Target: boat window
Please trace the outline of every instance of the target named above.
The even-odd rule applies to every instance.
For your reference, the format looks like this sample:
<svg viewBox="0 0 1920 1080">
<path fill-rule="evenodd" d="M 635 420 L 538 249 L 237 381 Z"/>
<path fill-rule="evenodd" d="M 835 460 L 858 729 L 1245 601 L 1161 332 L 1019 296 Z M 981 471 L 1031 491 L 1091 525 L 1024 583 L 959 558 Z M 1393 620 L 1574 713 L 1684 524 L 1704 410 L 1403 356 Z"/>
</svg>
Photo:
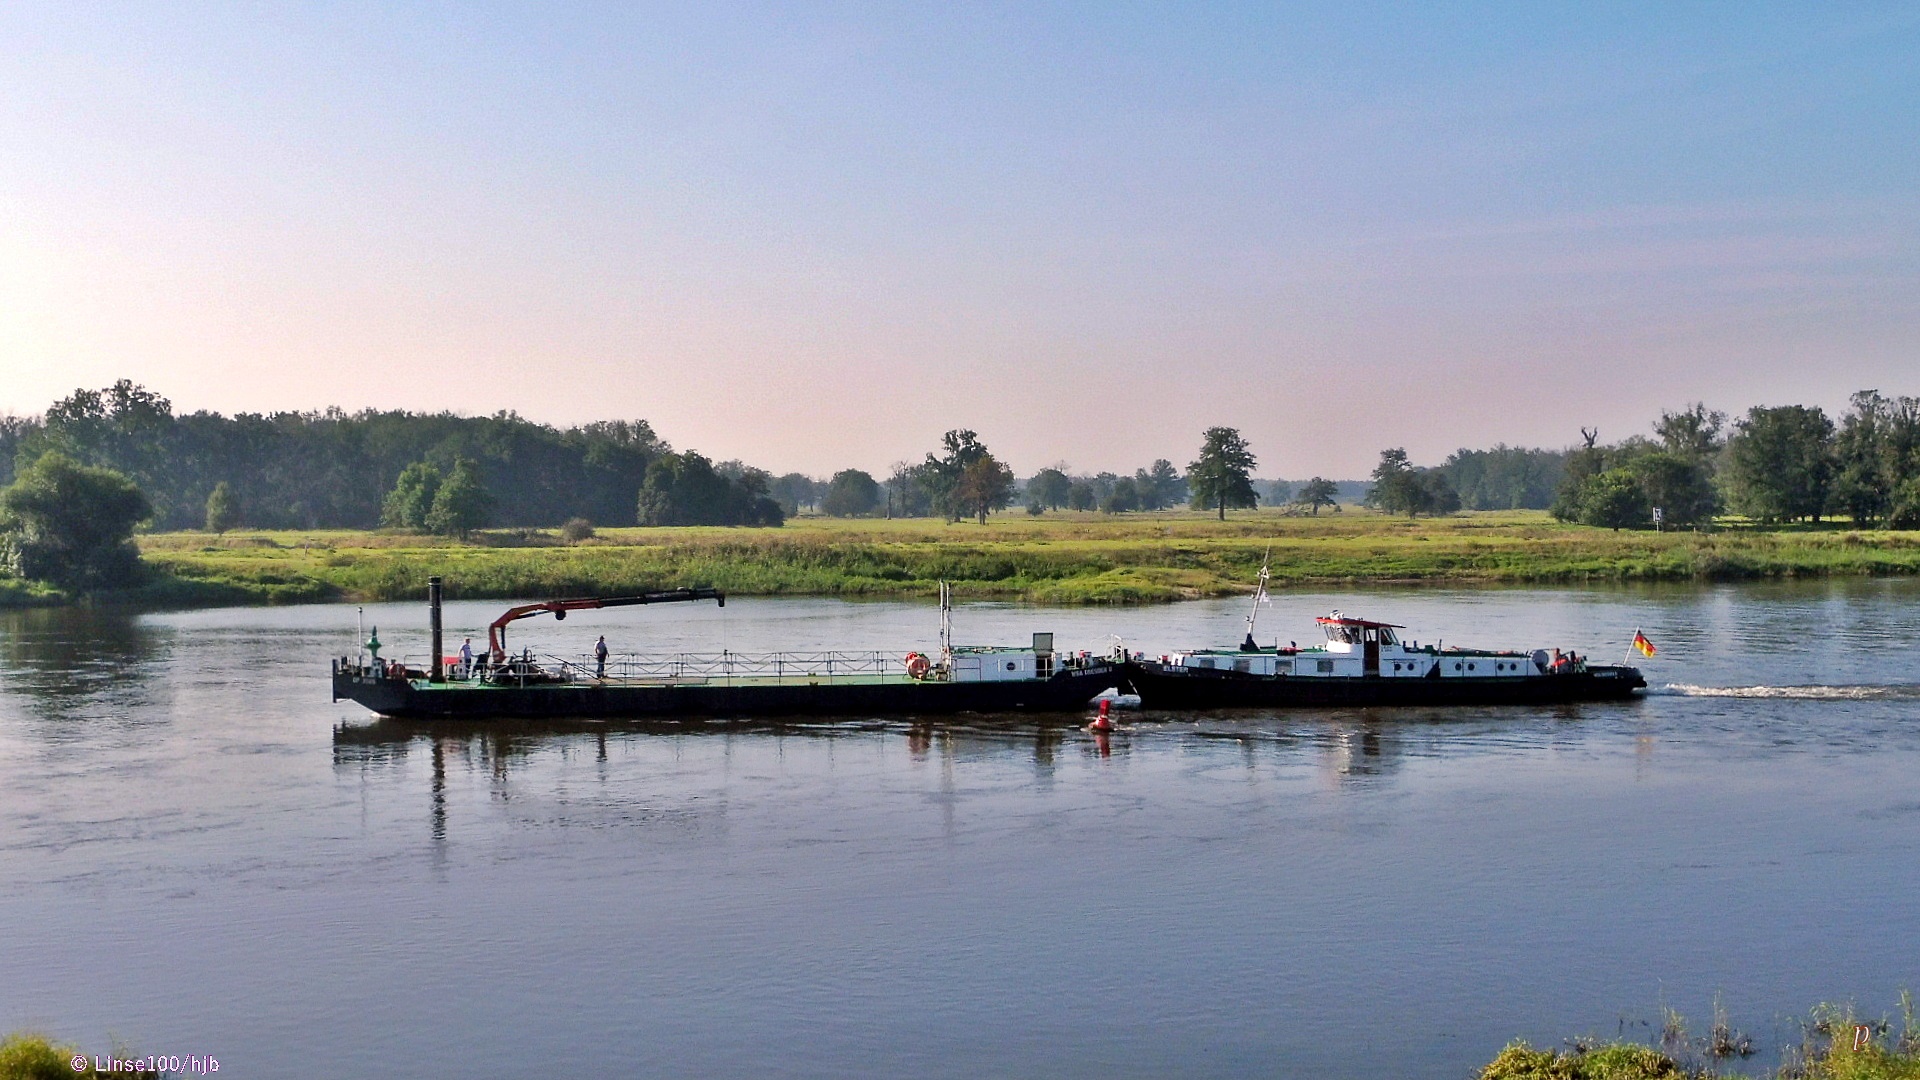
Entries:
<svg viewBox="0 0 1920 1080">
<path fill-rule="evenodd" d="M 1324 673 L 1331 673 L 1335 664 L 1329 659 L 1317 660 L 1317 671 Z"/>
<path fill-rule="evenodd" d="M 1275 674 L 1291 674 L 1293 667 L 1293 662 L 1290 660 L 1280 660 L 1275 662 Z"/>
<path fill-rule="evenodd" d="M 1380 643 L 1384 645 L 1392 645 L 1397 643 L 1397 638 L 1391 628 L 1382 627 L 1379 632 L 1380 634 Z"/>
<path fill-rule="evenodd" d="M 1237 672 L 1245 673 L 1250 671 L 1250 661 L 1244 660 L 1236 660 L 1233 665 L 1233 669 Z"/>
</svg>

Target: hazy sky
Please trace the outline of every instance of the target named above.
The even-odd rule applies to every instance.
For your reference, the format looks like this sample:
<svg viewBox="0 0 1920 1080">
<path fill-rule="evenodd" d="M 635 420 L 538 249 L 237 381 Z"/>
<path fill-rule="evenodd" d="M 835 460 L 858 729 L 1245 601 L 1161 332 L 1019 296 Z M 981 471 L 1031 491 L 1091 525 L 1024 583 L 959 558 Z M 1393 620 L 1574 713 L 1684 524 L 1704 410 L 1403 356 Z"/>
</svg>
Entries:
<svg viewBox="0 0 1920 1080">
<path fill-rule="evenodd" d="M 380 407 L 520 414 L 552 423 L 643 417 L 678 447 L 813 474 L 919 457 L 949 427 L 971 427 L 1022 475 L 1060 458 L 1085 471 L 1191 459 L 1205 426 L 1233 425 L 1252 441 L 1263 475 L 1364 475 L 1387 445 L 1430 465 L 1460 445 L 1566 445 L 1588 424 L 1609 440 L 1642 430 L 1662 406 L 1843 403 L 1859 387 L 1920 395 L 1920 8 L 1910 4 L 888 5 L 77 4 L 0 8 L 0 413 L 35 414 L 72 389 L 132 377 L 191 412 Z"/>
</svg>

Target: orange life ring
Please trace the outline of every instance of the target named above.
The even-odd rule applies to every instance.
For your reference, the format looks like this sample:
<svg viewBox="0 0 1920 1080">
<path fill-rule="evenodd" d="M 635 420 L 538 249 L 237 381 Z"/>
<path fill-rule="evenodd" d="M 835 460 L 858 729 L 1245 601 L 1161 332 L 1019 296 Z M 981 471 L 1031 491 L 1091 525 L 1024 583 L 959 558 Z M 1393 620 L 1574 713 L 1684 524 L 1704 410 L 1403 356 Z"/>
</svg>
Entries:
<svg viewBox="0 0 1920 1080">
<path fill-rule="evenodd" d="M 911 652 L 905 657 L 906 671 L 914 679 L 924 679 L 931 667 L 929 659 L 919 652 Z"/>
</svg>

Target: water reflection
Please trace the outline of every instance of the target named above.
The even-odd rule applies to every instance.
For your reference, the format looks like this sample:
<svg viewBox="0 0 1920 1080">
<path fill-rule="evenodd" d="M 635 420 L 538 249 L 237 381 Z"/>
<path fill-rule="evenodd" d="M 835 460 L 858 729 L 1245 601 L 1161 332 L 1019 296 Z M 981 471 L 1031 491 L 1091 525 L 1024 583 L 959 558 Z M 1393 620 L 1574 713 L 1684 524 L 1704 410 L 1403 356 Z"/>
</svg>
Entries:
<svg viewBox="0 0 1920 1080">
<path fill-rule="evenodd" d="M 69 719 L 103 713 L 102 705 L 149 699 L 153 674 L 166 657 L 169 634 L 143 621 L 137 614 L 120 609 L 75 607 L 0 610 L 0 674 L 8 691 L 30 698 L 36 714 L 49 719 Z"/>
</svg>

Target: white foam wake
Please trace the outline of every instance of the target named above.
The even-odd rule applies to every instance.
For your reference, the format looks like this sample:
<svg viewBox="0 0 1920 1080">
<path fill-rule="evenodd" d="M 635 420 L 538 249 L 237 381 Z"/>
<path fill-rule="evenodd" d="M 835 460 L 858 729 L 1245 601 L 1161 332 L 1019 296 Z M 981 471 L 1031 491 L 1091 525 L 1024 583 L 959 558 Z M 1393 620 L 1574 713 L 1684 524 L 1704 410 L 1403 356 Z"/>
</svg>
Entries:
<svg viewBox="0 0 1920 1080">
<path fill-rule="evenodd" d="M 1654 692 L 1685 696 L 1811 700 L 1881 700 L 1920 699 L 1920 685 L 1907 684 L 1891 685 L 1823 685 L 1712 687 L 1680 683 L 1669 683 Z"/>
</svg>

